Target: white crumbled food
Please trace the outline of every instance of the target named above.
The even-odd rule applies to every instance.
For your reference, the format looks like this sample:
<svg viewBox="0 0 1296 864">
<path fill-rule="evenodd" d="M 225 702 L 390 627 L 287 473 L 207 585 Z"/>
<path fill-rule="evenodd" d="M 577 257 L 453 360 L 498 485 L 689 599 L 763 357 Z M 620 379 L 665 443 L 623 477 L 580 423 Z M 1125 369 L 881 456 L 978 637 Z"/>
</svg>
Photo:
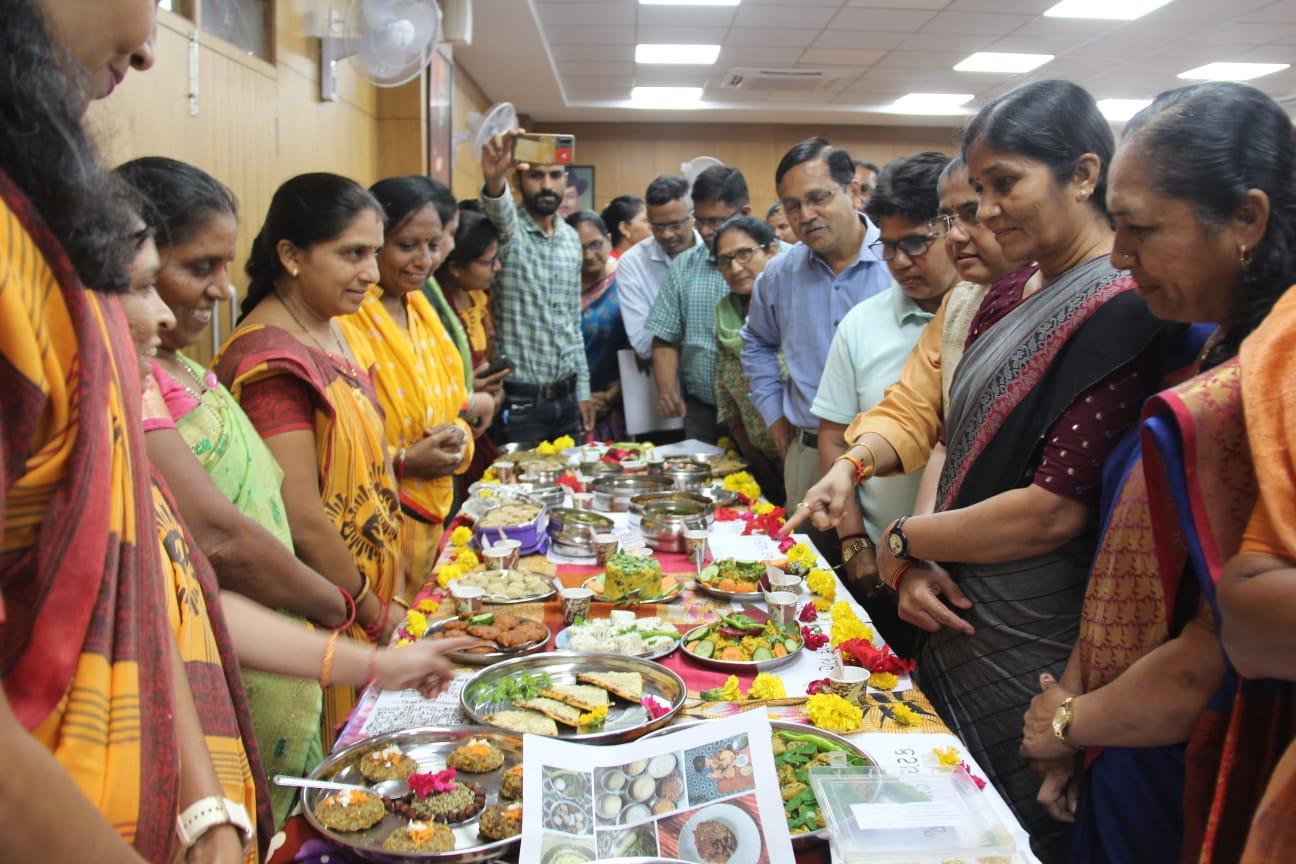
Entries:
<svg viewBox="0 0 1296 864">
<path fill-rule="evenodd" d="M 645 639 L 642 634 L 655 631 L 677 632 L 677 628 L 666 619 L 657 617 L 639 618 L 622 610 L 612 610 L 612 618 L 590 620 L 569 629 L 570 649 L 581 652 L 609 652 L 624 655 L 637 655 L 668 648 L 676 641 L 668 636 L 655 636 Z"/>
</svg>

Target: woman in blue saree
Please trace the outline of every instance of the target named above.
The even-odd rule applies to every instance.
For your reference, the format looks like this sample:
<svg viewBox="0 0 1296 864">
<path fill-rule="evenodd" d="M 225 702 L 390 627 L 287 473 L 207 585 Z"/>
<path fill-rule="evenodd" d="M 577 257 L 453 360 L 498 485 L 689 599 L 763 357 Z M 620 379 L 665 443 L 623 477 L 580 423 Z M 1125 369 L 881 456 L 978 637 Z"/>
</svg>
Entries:
<svg viewBox="0 0 1296 864">
<path fill-rule="evenodd" d="M 1225 564 L 1237 550 L 1255 497 L 1255 480 L 1243 417 L 1237 349 L 1295 278 L 1291 262 L 1269 267 L 1268 250 L 1287 216 L 1266 202 L 1292 196 L 1292 123 L 1275 102 L 1246 85 L 1211 83 L 1164 93 L 1126 126 L 1110 175 L 1109 206 L 1117 224 L 1112 264 L 1129 268 L 1152 314 L 1170 321 L 1220 324 L 1189 369 L 1198 375 L 1147 400 L 1140 424 L 1107 463 L 1099 546 L 1090 573 L 1077 643 L 1060 683 L 1046 677 L 1025 718 L 1023 756 L 1053 764 L 1071 757 L 1077 774 L 1054 773 L 1041 788 L 1040 799 L 1058 819 L 1076 819 L 1070 860 L 1076 862 L 1235 861 L 1264 782 L 1238 776 L 1261 771 L 1276 758 L 1264 736 L 1228 737 L 1229 721 L 1239 686 L 1219 647 L 1216 585 Z M 1207 175 L 1208 185 L 1188 180 Z"/>
</svg>

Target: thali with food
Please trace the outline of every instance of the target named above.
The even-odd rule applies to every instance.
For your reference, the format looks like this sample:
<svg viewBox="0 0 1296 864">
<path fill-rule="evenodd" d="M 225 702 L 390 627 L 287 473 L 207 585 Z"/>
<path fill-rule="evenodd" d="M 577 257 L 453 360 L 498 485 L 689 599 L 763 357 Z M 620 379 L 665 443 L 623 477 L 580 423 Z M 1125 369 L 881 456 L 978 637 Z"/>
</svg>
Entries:
<svg viewBox="0 0 1296 864">
<path fill-rule="evenodd" d="M 766 561 L 742 561 L 734 559 L 719 559 L 704 566 L 699 573 L 697 579 L 698 590 L 722 599 L 737 600 L 763 600 L 764 592 L 761 584 L 766 572 Z"/>
<path fill-rule="evenodd" d="M 684 586 L 676 576 L 662 573 L 660 562 L 650 555 L 642 555 L 625 552 L 618 552 L 607 559 L 604 573 L 586 579 L 582 586 L 594 592 L 594 600 L 627 606 L 649 603 L 667 603 L 679 598 Z"/>
<path fill-rule="evenodd" d="M 486 604 L 507 605 L 543 601 L 556 595 L 556 588 L 549 577 L 525 570 L 515 568 L 502 570 L 473 569 L 455 581 L 462 586 L 481 587 L 485 592 L 483 600 Z"/>
<path fill-rule="evenodd" d="M 549 652 L 498 663 L 477 673 L 460 692 L 461 711 L 474 722 L 517 733 L 531 733 L 590 743 L 619 743 L 631 741 L 668 723 L 682 708 L 688 692 L 685 683 L 675 672 L 653 661 L 617 655 L 568 652 Z"/>
<path fill-rule="evenodd" d="M 876 764 L 866 752 L 849 740 L 830 732 L 783 720 L 771 720 L 771 737 L 779 785 L 783 795 L 785 815 L 791 835 L 794 851 L 799 852 L 828 840 L 827 822 L 810 786 L 808 771 L 815 767 L 872 766 Z M 703 766 L 711 774 L 741 769 L 736 760 L 726 765 L 723 750 L 714 755 L 714 761 Z M 690 721 L 667 727 L 653 733 L 652 737 L 667 735 L 706 721 Z M 741 742 L 736 742 L 729 752 L 742 751 Z"/>
<path fill-rule="evenodd" d="M 303 808 L 310 824 L 332 842 L 342 845 L 366 860 L 380 862 L 435 862 L 439 864 L 491 861 L 519 844 L 522 821 L 522 741 L 519 736 L 477 727 L 408 729 L 360 741 L 325 760 L 310 776 L 317 779 L 368 786 L 372 791 L 306 789 L 303 793 Z"/>
<path fill-rule="evenodd" d="M 478 614 L 469 614 L 435 622 L 429 628 L 425 638 L 438 639 L 442 638 L 471 637 L 481 640 L 482 644 L 459 650 L 447 652 L 445 656 L 452 661 L 473 666 L 484 666 L 535 653 L 544 649 L 551 635 L 547 626 L 541 622 L 507 613 L 486 611 Z"/>
<path fill-rule="evenodd" d="M 611 653 L 654 660 L 667 656 L 679 646 L 681 638 L 677 628 L 667 618 L 651 617 L 638 618 L 633 612 L 625 610 L 612 610 L 608 618 L 589 619 L 577 622 L 557 633 L 554 644 L 557 650 L 585 653 Z"/>
<path fill-rule="evenodd" d="M 804 646 L 801 635 L 794 625 L 783 627 L 771 620 L 761 621 L 747 614 L 722 615 L 716 622 L 695 627 L 684 634 L 682 646 L 685 655 L 702 665 L 737 673 L 750 673 L 778 668 L 795 661 Z"/>
</svg>

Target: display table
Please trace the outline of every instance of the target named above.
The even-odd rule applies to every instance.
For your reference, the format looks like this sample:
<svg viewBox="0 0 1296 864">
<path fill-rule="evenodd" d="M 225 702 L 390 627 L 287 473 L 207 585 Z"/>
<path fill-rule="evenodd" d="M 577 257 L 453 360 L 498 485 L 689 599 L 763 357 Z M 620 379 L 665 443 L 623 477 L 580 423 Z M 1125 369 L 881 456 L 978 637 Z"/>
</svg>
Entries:
<svg viewBox="0 0 1296 864">
<path fill-rule="evenodd" d="M 948 760 L 951 747 L 976 776 L 985 776 L 957 738 L 946 728 L 925 696 L 903 676 L 895 691 L 871 691 L 860 700 L 863 716 L 860 730 L 848 736 L 882 768 L 897 773 L 914 773 L 939 767 L 941 750 Z M 837 662 L 827 644 L 815 652 L 806 647 L 796 661 L 773 672 L 783 681 L 789 698 L 756 702 L 703 702 L 701 691 L 722 686 L 729 675 L 697 665 L 679 649 L 659 662 L 678 673 L 688 686 L 689 698 L 677 721 L 718 720 L 742 711 L 763 710 L 772 718 L 807 723 L 805 687 L 813 680 L 825 678 Z M 469 722 L 457 711 L 457 692 L 479 669 L 458 666 L 455 686 L 436 701 L 420 700 L 414 692 L 397 695 L 366 692 L 339 737 L 335 750 L 361 739 L 401 728 L 434 725 L 460 725 Z M 682 596 L 671 603 L 638 607 L 637 614 L 665 617 L 683 630 L 714 620 L 717 614 L 764 610 L 764 603 L 733 603 L 699 592 L 693 587 L 694 561 L 680 554 L 657 553 L 664 574 L 674 574 L 686 583 Z M 351 861 L 346 852 L 321 840 L 299 815 L 292 818 L 278 837 L 285 841 L 269 860 L 275 864 L 293 861 Z M 551 553 L 522 560 L 521 568 L 544 573 L 573 588 L 603 570 L 588 559 L 570 559 Z M 542 620 L 552 632 L 546 650 L 553 650 L 553 636 L 563 628 L 561 601 L 556 597 L 544 602 L 505 606 L 512 614 Z M 994 787 L 987 784 L 983 790 L 997 815 L 1012 831 L 1021 851 L 1030 849 L 1028 837 Z M 615 515 L 624 545 L 636 545 L 642 539 L 621 513 Z M 838 579 L 835 599 L 847 601 L 861 620 L 868 621 L 867 612 L 857 604 Z M 712 537 L 740 534 L 744 522 L 716 522 Z M 816 855 L 800 855 L 800 861 L 828 862 L 828 848 L 822 847 Z M 606 617 L 612 604 L 593 603 L 590 617 Z M 431 579 L 419 598 L 444 595 Z M 898 704 L 908 707 L 909 724 L 898 722 L 894 710 Z M 815 596 L 803 590 L 798 599 L 798 613 Z M 754 676 L 738 676 L 745 692 Z M 1028 852 L 1019 852 L 1018 861 L 1037 860 Z M 443 546 L 440 565 L 454 552 Z M 818 567 L 829 568 L 820 553 Z M 825 614 L 823 630 L 829 632 Z M 883 644 L 875 634 L 874 644 Z"/>
</svg>

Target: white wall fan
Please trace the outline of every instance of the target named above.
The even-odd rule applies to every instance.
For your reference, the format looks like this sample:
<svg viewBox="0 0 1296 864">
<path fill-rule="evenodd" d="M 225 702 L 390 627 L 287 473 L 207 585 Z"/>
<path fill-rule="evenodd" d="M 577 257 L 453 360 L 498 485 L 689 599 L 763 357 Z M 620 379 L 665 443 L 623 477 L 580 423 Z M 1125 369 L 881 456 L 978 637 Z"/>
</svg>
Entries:
<svg viewBox="0 0 1296 864">
<path fill-rule="evenodd" d="M 429 63 L 440 32 L 441 12 L 436 0 L 351 0 L 342 23 L 343 35 L 321 37 L 320 66 L 321 98 L 325 101 L 337 101 L 337 64 L 349 57 L 365 79 L 380 87 L 396 87 L 416 78 Z"/>
</svg>

